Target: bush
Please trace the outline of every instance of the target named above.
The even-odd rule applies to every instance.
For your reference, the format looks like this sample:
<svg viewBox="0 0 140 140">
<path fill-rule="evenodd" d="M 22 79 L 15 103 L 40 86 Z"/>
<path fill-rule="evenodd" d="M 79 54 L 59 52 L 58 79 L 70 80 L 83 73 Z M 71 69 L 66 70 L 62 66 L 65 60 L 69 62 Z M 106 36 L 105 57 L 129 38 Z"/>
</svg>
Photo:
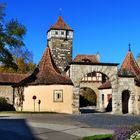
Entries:
<svg viewBox="0 0 140 140">
<path fill-rule="evenodd" d="M 134 125 L 130 127 L 123 127 L 116 129 L 113 135 L 113 140 L 130 140 L 128 139 L 132 137 L 132 134 L 133 136 L 136 132 L 136 136 L 135 136 L 134 140 L 137 140 L 135 138 L 136 138 L 139 133 L 140 135 L 140 126 L 138 125 Z M 132 138 L 131 140 L 133 140 Z"/>
<path fill-rule="evenodd" d="M 129 127 L 124 127 L 116 129 L 113 135 L 113 139 L 116 140 L 125 140 L 132 132 L 131 128 Z"/>
<path fill-rule="evenodd" d="M 15 107 L 14 109 L 13 105 L 9 104 L 5 98 L 4 97 L 0 97 L 0 111 L 15 111 Z"/>
<path fill-rule="evenodd" d="M 80 107 L 89 106 L 96 106 L 97 95 L 96 94 L 92 89 L 88 88 L 81 88 L 80 93 Z"/>
</svg>

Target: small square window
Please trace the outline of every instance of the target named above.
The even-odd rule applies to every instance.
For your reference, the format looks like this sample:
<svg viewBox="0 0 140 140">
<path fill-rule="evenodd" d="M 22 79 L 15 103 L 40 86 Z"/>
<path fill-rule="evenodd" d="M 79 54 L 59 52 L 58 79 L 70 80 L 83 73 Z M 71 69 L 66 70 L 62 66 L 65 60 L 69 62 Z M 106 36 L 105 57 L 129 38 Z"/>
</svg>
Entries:
<svg viewBox="0 0 140 140">
<path fill-rule="evenodd" d="M 66 35 L 69 36 L 69 31 L 66 31 Z"/>
<path fill-rule="evenodd" d="M 55 34 L 58 35 L 58 31 L 55 31 Z"/>
<path fill-rule="evenodd" d="M 54 90 L 54 102 L 63 102 L 63 90 Z"/>
<path fill-rule="evenodd" d="M 64 35 L 64 32 L 62 30 L 61 35 Z"/>
</svg>

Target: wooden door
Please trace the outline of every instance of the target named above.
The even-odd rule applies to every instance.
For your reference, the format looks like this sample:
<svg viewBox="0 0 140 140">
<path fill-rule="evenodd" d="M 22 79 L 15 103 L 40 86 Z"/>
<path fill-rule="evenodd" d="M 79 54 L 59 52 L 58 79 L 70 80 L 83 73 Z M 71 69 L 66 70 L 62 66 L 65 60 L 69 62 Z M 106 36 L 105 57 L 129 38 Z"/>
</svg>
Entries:
<svg viewBox="0 0 140 140">
<path fill-rule="evenodd" d="M 122 113 L 124 114 L 129 113 L 128 103 L 129 103 L 130 94 L 128 90 L 124 91 L 123 90 L 122 97 Z"/>
</svg>

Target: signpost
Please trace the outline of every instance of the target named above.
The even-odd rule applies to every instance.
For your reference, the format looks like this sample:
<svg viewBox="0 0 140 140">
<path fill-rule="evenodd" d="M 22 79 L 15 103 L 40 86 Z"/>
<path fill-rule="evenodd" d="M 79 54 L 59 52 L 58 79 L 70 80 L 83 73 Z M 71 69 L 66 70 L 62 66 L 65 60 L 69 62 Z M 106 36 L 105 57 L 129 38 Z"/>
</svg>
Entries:
<svg viewBox="0 0 140 140">
<path fill-rule="evenodd" d="M 40 108 L 41 100 L 38 100 L 38 107 L 40 113 Z"/>
<path fill-rule="evenodd" d="M 35 101 L 37 97 L 35 95 L 31 98 L 34 100 L 34 113 L 35 111 Z"/>
</svg>

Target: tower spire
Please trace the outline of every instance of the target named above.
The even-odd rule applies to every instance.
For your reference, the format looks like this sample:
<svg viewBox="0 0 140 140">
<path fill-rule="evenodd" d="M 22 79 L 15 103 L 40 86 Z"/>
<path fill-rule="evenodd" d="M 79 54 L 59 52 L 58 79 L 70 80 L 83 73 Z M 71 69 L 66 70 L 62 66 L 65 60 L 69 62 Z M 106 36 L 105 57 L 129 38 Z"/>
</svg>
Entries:
<svg viewBox="0 0 140 140">
<path fill-rule="evenodd" d="M 131 51 L 131 44 L 129 42 L 128 47 L 129 45 L 129 51 Z"/>
</svg>

